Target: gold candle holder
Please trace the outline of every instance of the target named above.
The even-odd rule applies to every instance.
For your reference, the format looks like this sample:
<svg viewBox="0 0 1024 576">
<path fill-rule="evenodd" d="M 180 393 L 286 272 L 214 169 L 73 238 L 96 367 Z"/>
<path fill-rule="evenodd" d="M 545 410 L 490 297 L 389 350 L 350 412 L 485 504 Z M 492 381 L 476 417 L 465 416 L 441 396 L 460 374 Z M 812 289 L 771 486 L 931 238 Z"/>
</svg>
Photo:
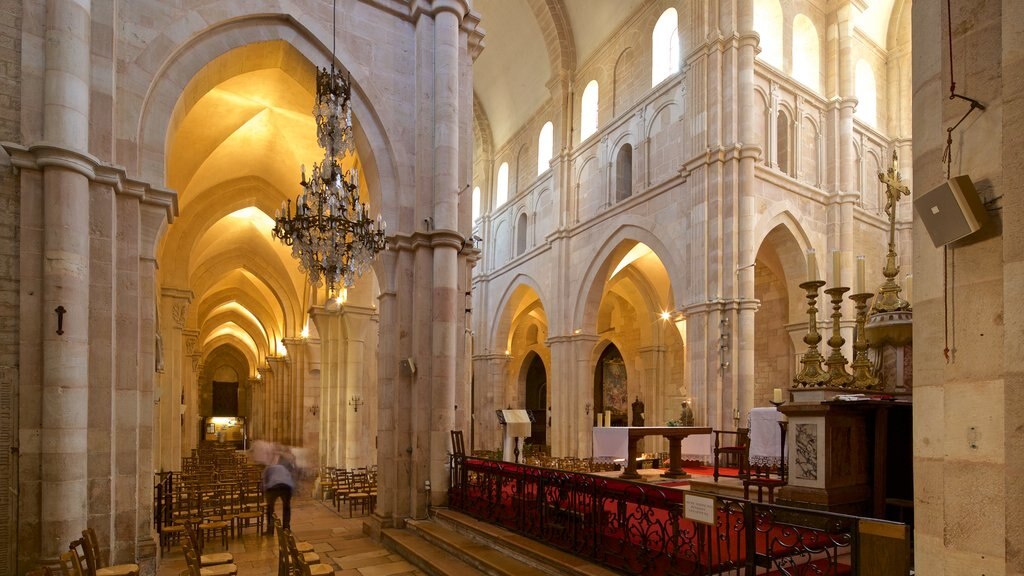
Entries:
<svg viewBox="0 0 1024 576">
<path fill-rule="evenodd" d="M 853 377 L 845 368 L 848 362 L 842 351 L 845 340 L 841 334 L 841 323 L 842 315 L 841 308 L 844 294 L 850 290 L 848 287 L 834 287 L 823 291 L 831 297 L 833 312 L 831 316 L 833 323 L 832 334 L 827 342 L 832 351 L 825 363 L 828 367 L 829 381 L 829 386 L 842 388 L 849 386 L 853 381 Z"/>
<path fill-rule="evenodd" d="M 874 389 L 879 387 L 880 382 L 878 378 L 872 374 L 872 364 L 868 357 L 867 352 L 869 345 L 866 336 L 867 302 L 874 294 L 869 292 L 849 295 L 849 298 L 855 302 L 856 316 L 856 330 L 857 336 L 853 342 L 854 359 L 851 365 L 853 369 L 853 387 L 863 389 Z"/>
<path fill-rule="evenodd" d="M 805 387 L 822 386 L 829 381 L 829 374 L 823 371 L 821 367 L 823 358 L 818 349 L 818 345 L 821 341 L 821 336 L 818 332 L 816 316 L 817 312 L 816 303 L 819 288 L 825 285 L 825 280 L 814 280 L 802 283 L 798 286 L 805 290 L 808 303 L 808 308 L 807 312 L 809 317 L 808 332 L 802 340 L 809 346 L 801 359 L 802 369 L 795 377 L 794 381 L 797 385 Z"/>
</svg>

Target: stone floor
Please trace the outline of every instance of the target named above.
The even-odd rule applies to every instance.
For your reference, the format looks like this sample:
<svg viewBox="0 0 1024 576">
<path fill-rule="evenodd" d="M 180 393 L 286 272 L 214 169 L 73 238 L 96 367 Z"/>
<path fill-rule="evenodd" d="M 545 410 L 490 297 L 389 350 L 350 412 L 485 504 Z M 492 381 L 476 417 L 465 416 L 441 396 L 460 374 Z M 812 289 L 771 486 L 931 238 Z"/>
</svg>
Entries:
<svg viewBox="0 0 1024 576">
<path fill-rule="evenodd" d="M 335 511 L 333 507 L 305 496 L 299 496 L 292 501 L 292 529 L 298 539 L 313 544 L 322 562 L 330 562 L 338 576 L 404 576 L 425 574 L 398 556 L 392 553 L 362 533 L 363 517 L 350 518 Z M 277 576 L 277 538 L 257 535 L 253 527 L 242 537 L 228 541 L 228 551 L 233 554 L 240 576 Z M 179 576 L 186 568 L 182 550 L 178 546 L 160 560 L 157 576 Z M 207 545 L 206 552 L 222 552 L 219 542 Z"/>
</svg>

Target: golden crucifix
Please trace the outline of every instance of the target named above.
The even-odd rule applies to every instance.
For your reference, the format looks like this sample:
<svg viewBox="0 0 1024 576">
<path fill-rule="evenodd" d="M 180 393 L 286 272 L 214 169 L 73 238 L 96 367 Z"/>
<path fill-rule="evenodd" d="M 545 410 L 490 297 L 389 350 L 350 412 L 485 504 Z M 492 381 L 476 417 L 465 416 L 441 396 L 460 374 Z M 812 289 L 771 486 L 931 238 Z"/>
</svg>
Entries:
<svg viewBox="0 0 1024 576">
<path fill-rule="evenodd" d="M 895 242 L 896 214 L 899 200 L 903 196 L 909 196 L 911 192 L 909 188 L 903 184 L 899 168 L 897 153 L 894 149 L 892 156 L 892 164 L 886 173 L 878 173 L 879 181 L 885 185 L 886 202 L 885 211 L 889 220 L 889 235 L 887 259 L 883 274 L 886 278 L 872 307 L 872 312 L 886 312 L 909 309 L 909 303 L 899 297 L 900 288 L 895 279 L 900 271 L 896 262 L 897 256 Z"/>
</svg>

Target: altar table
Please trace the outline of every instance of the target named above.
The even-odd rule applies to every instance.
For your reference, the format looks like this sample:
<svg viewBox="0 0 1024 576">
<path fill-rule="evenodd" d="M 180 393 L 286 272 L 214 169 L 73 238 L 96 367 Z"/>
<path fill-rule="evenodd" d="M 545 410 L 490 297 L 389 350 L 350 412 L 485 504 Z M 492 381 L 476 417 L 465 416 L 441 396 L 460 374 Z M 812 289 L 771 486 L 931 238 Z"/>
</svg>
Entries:
<svg viewBox="0 0 1024 576">
<path fill-rule="evenodd" d="M 619 456 L 625 447 L 626 470 L 619 477 L 627 479 L 638 479 L 636 458 L 638 453 L 637 447 L 639 440 L 647 436 L 665 436 L 669 441 L 669 469 L 661 475 L 666 478 L 686 478 L 690 476 L 682 469 L 682 441 L 689 436 L 707 435 L 710 443 L 711 427 L 597 427 L 593 429 L 594 443 L 594 457 Z"/>
</svg>

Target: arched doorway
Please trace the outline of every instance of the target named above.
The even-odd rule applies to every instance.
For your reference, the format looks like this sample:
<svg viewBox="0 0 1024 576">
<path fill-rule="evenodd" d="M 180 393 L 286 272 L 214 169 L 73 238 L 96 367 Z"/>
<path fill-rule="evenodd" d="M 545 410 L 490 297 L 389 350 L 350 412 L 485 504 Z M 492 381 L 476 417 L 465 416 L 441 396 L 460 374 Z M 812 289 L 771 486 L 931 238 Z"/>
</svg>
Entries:
<svg viewBox="0 0 1024 576">
<path fill-rule="evenodd" d="M 546 370 L 540 356 L 534 353 L 529 361 L 526 376 L 526 408 L 530 413 L 533 419 L 531 430 L 531 436 L 525 443 L 543 446 L 547 444 L 546 432 L 547 428 L 547 379 Z"/>
<path fill-rule="evenodd" d="M 594 393 L 596 413 L 610 415 L 610 422 L 604 424 L 612 426 L 627 426 L 628 393 L 627 382 L 627 373 L 622 355 L 618 348 L 613 344 L 609 344 L 602 353 L 598 361 L 595 372 L 595 384 Z"/>
</svg>

